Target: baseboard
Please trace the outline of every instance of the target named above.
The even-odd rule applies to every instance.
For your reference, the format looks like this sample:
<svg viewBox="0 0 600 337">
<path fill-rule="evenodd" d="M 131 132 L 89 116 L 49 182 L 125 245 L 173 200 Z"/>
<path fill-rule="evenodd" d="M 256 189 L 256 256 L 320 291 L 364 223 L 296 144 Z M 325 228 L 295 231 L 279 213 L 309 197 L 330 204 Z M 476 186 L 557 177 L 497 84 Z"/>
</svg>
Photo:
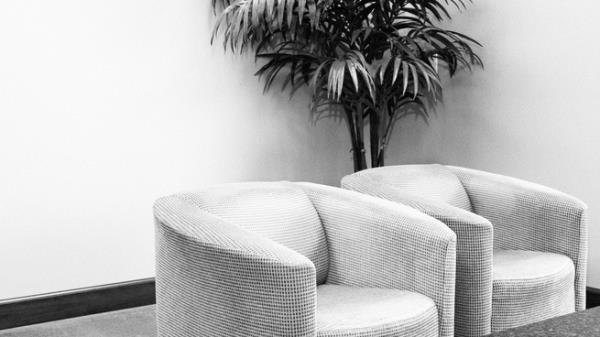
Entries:
<svg viewBox="0 0 600 337">
<path fill-rule="evenodd" d="M 0 301 L 0 329 L 5 329 L 86 315 L 146 305 L 155 304 L 155 283 L 154 278 L 138 280 L 79 289 Z"/>
<path fill-rule="evenodd" d="M 592 287 L 587 287 L 586 292 L 586 308 L 591 308 L 595 307 L 600 306 L 600 289 Z"/>
<path fill-rule="evenodd" d="M 155 303 L 155 281 L 153 277 L 145 279 L 86 288 L 0 301 L 0 330 L 5 329 L 63 319 L 128 308 L 153 304 Z M 587 308 L 600 306 L 600 288 L 587 287 Z"/>
</svg>

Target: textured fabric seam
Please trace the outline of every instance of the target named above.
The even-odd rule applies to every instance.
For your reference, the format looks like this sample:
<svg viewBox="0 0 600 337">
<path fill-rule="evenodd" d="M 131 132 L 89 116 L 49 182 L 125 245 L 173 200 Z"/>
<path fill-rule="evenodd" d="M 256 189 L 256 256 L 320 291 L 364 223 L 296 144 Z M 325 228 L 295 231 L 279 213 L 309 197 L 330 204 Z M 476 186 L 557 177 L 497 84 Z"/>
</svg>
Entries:
<svg viewBox="0 0 600 337">
<path fill-rule="evenodd" d="M 447 262 L 451 259 L 449 259 L 449 248 L 451 240 L 450 241 L 446 241 L 445 246 L 444 267 L 443 265 L 444 273 L 444 287 L 448 282 L 449 274 Z M 438 318 L 438 325 L 440 326 L 439 330 L 439 334 L 442 334 L 443 323 L 442 319 L 447 316 L 447 312 L 442 308 L 438 310 L 438 317 L 440 316 L 440 311 L 444 311 L 441 314 L 442 318 Z M 452 326 L 452 330 L 450 336 L 454 333 L 454 310 L 453 311 L 453 321 L 451 322 Z M 446 299 L 444 296 L 443 301 L 444 305 L 446 305 Z M 446 292 L 444 288 L 443 293 L 445 296 Z M 454 292 L 453 297 L 456 296 Z M 454 291 L 455 293 L 455 288 Z"/>
<path fill-rule="evenodd" d="M 585 251 L 581 248 L 581 243 L 586 241 L 587 238 L 584 237 L 585 231 L 581 230 L 583 225 L 589 225 L 586 223 L 584 223 L 586 214 L 584 214 L 587 210 L 587 205 L 583 204 L 585 206 L 578 209 L 578 224 L 579 222 L 578 231 L 579 243 L 577 246 L 577 261 L 575 264 L 575 275 L 574 279 L 575 287 L 575 300 L 576 304 L 583 299 L 580 299 L 581 295 L 577 286 L 577 279 L 583 277 L 585 285 L 585 277 L 588 275 L 579 275 L 579 271 L 583 268 L 582 263 L 586 260 Z M 583 297 L 585 298 L 586 294 L 584 289 Z"/>
<path fill-rule="evenodd" d="M 303 191 L 308 198 L 316 212 L 323 230 L 327 247 L 327 256 L 328 260 L 327 269 L 327 275 L 322 283 L 326 283 L 329 275 L 329 263 L 331 260 L 331 258 L 329 246 L 329 236 L 328 231 L 326 227 L 323 222 L 321 214 L 319 210 L 314 204 L 312 200 L 308 194 L 307 196 L 307 193 Z"/>
<path fill-rule="evenodd" d="M 459 176 L 450 169 L 447 165 L 443 165 L 445 168 L 455 176 L 461 185 L 467 196 L 469 200 L 469 203 L 473 212 L 476 213 L 474 208 L 473 203 L 471 199 L 471 196 L 468 190 L 465 186 L 463 182 Z"/>
</svg>

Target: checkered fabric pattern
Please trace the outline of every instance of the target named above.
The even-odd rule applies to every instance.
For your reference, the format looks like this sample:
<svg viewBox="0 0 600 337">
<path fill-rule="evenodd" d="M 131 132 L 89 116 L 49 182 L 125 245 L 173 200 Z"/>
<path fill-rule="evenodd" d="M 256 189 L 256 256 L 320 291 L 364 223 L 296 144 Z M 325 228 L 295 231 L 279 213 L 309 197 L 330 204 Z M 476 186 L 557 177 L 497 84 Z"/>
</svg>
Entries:
<svg viewBox="0 0 600 337">
<path fill-rule="evenodd" d="M 508 318 L 511 314 L 502 313 L 497 305 L 492 311 L 492 296 L 500 298 L 499 289 L 508 289 L 517 295 L 516 286 L 505 288 L 492 277 L 493 246 L 506 249 L 546 251 L 563 254 L 571 258 L 575 266 L 576 307 L 579 311 L 584 307 L 586 239 L 585 205 L 576 199 L 548 188 L 515 179 L 468 169 L 435 165 L 405 165 L 365 170 L 343 178 L 342 187 L 409 205 L 446 223 L 457 235 L 456 336 L 480 336 L 491 331 L 519 325 L 522 320 Z M 515 296 L 514 309 L 523 305 L 523 301 L 534 303 L 533 297 Z M 457 199 L 461 194 L 459 190 L 463 190 L 468 196 L 470 203 L 468 208 Z M 540 317 L 547 317 L 550 309 L 540 306 L 536 309 Z M 568 297 L 568 287 L 561 287 L 559 303 Z M 562 277 L 556 277 L 553 282 L 565 284 Z M 519 290 L 532 289 L 521 282 Z M 442 189 L 429 197 L 432 188 Z M 491 321 L 504 323 L 494 325 Z M 510 305 L 503 307 L 510 310 Z"/>
<path fill-rule="evenodd" d="M 361 171 L 345 177 L 342 180 L 342 184 L 358 184 L 361 188 L 369 187 L 360 185 L 362 179 L 368 180 L 369 185 L 374 184 L 380 186 L 386 186 L 390 188 L 390 191 L 400 191 L 404 194 L 415 196 L 420 196 L 437 204 L 443 204 L 466 210 L 471 212 L 471 206 L 469 198 L 459 179 L 452 172 L 440 165 L 403 165 L 401 166 L 385 166 Z"/>
<path fill-rule="evenodd" d="M 317 288 L 318 303 L 317 310 L 317 337 L 359 337 L 404 336 L 435 337 L 439 336 L 438 327 L 438 315 L 435 304 L 430 298 L 417 293 L 395 289 L 354 287 L 324 284 Z M 373 329 L 373 322 L 377 322 L 377 327 Z"/>
<path fill-rule="evenodd" d="M 156 280 L 158 337 L 225 336 L 313 336 L 315 330 L 316 290 L 316 274 L 315 267 L 308 258 L 271 240 L 227 222 L 177 197 L 160 198 L 155 207 L 157 248 L 157 271 Z"/>
<path fill-rule="evenodd" d="M 573 261 L 566 255 L 535 251 L 496 249 L 494 253 L 494 277 L 492 311 L 492 331 L 494 332 L 532 323 L 574 312 L 575 308 L 575 295 L 574 286 L 575 270 Z"/>
<path fill-rule="evenodd" d="M 416 176 L 415 172 L 419 168 L 414 166 L 390 167 L 365 170 L 342 178 L 342 187 L 348 189 L 400 203 L 414 208 L 443 222 L 456 233 L 457 239 L 455 331 L 456 336 L 481 336 L 491 332 L 492 298 L 492 275 L 493 229 L 491 224 L 487 219 L 465 210 L 442 201 L 441 195 L 461 197 L 444 199 L 456 204 L 465 207 L 461 191 L 436 192 L 438 201 L 429 200 L 426 196 L 432 188 L 419 189 L 416 182 L 435 184 L 437 189 L 448 190 L 464 190 L 456 177 L 449 177 L 447 170 L 438 165 L 427 168 L 423 175 L 430 179 Z M 406 177 L 402 177 L 403 168 L 411 172 Z M 395 168 L 396 172 L 390 176 L 391 170 Z M 388 184 L 387 180 L 393 180 L 394 184 Z M 404 190 L 404 186 L 409 186 L 408 191 Z M 433 177 L 442 177 L 438 181 Z"/>
<path fill-rule="evenodd" d="M 406 207 L 349 191 L 306 183 L 282 183 L 233 184 L 225 187 L 161 198 L 155 203 L 157 278 L 157 319 L 159 336 L 370 336 L 452 336 L 456 238 L 453 232 L 436 220 Z M 318 311 L 317 298 L 321 288 L 334 286 L 358 289 L 365 288 L 397 289 L 421 294 L 431 299 L 436 309 L 425 309 L 402 324 L 383 325 L 376 321 L 358 330 L 348 326 L 327 324 L 319 331 L 317 314 L 327 312 L 326 300 Z M 395 307 L 388 304 L 379 306 L 382 311 Z M 319 269 L 325 270 L 325 276 L 319 281 Z M 324 246 L 327 252 L 325 259 L 321 253 Z M 269 212 L 278 212 L 276 216 L 268 217 Z M 296 226 L 305 227 L 306 231 L 296 230 Z M 298 203 L 298 209 L 287 206 Z M 285 227 L 284 231 L 278 230 L 277 225 Z M 327 285 L 316 285 L 326 280 Z M 278 206 L 274 211 L 271 202 Z"/>
<path fill-rule="evenodd" d="M 585 294 L 587 259 L 587 207 L 585 203 L 569 195 L 544 186 L 514 178 L 471 169 L 449 166 L 448 168 L 458 176 L 469 195 L 474 212 L 490 220 L 494 225 L 495 235 L 494 246 L 501 249 L 529 250 L 562 254 L 569 257 L 575 265 L 575 307 L 578 311 L 585 310 Z"/>
<path fill-rule="evenodd" d="M 318 212 L 328 238 L 330 261 L 327 283 L 332 284 L 362 287 L 374 287 L 400 289 L 419 293 L 432 298 L 438 310 L 440 336 L 453 336 L 456 239 L 455 234 L 440 222 L 411 208 L 363 194 L 332 187 L 307 183 L 299 183 L 311 200 Z"/>
<path fill-rule="evenodd" d="M 311 202 L 302 190 L 287 183 L 268 184 L 253 182 L 239 184 L 224 184 L 207 188 L 195 193 L 181 193 L 180 198 L 228 222 L 277 242 L 309 258 L 316 268 L 317 276 L 317 284 L 322 284 L 327 276 L 328 266 L 328 251 L 326 237 L 318 215 Z"/>
</svg>

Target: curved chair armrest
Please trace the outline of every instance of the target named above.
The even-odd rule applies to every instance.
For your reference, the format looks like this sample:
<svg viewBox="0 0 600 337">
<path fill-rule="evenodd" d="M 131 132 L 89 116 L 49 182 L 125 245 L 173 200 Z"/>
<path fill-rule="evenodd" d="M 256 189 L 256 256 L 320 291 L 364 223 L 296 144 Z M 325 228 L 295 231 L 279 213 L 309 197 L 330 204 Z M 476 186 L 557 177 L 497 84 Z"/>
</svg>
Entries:
<svg viewBox="0 0 600 337">
<path fill-rule="evenodd" d="M 543 251 L 567 255 L 573 260 L 576 270 L 576 309 L 582 311 L 585 307 L 585 288 L 587 249 L 587 207 L 585 203 L 569 195 L 547 187 L 518 179 L 476 170 L 450 166 L 449 168 L 459 177 L 469 196 L 475 212 L 491 221 L 495 231 L 495 247 L 506 249 L 517 249 Z"/>
<path fill-rule="evenodd" d="M 418 292 L 431 298 L 436 304 L 438 310 L 440 329 L 440 336 L 452 336 L 454 321 L 454 301 L 456 241 L 456 235 L 439 221 L 408 207 L 391 202 L 355 192 L 332 187 L 307 183 L 298 183 L 308 195 L 319 214 L 327 236 L 330 254 L 328 283 L 372 287 L 392 288 Z"/>
<path fill-rule="evenodd" d="M 457 237 L 456 278 L 456 290 L 455 335 L 460 336 L 481 336 L 490 333 L 492 306 L 492 270 L 493 248 L 493 228 L 491 223 L 486 219 L 471 212 L 443 203 L 430 201 L 424 198 L 403 192 L 389 185 L 373 181 L 366 176 L 357 176 L 351 175 L 342 178 L 342 187 L 348 189 L 407 205 L 437 219 L 445 224 L 454 231 Z"/>
<path fill-rule="evenodd" d="M 159 336 L 299 336 L 313 336 L 315 331 L 316 289 L 315 267 L 307 258 L 277 243 L 244 230 L 202 210 L 172 195 L 155 202 L 157 282 L 157 319 Z"/>
</svg>

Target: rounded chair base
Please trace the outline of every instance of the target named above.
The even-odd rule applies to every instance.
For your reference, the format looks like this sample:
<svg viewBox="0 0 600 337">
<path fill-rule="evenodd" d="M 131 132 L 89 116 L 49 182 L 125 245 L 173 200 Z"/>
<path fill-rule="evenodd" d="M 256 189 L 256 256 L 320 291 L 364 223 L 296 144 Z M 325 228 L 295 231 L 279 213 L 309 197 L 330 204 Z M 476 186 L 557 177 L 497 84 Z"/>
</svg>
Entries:
<svg viewBox="0 0 600 337">
<path fill-rule="evenodd" d="M 317 287 L 317 337 L 367 337 L 371 336 L 384 337 L 438 337 L 438 314 L 435 303 L 430 298 L 417 293 L 392 289 L 350 287 L 325 284 Z"/>
<path fill-rule="evenodd" d="M 493 268 L 492 332 L 494 332 L 524 325 L 562 315 L 575 311 L 575 300 L 574 281 L 575 269 L 571 259 L 563 255 L 543 252 L 516 250 L 495 250 Z"/>
</svg>

